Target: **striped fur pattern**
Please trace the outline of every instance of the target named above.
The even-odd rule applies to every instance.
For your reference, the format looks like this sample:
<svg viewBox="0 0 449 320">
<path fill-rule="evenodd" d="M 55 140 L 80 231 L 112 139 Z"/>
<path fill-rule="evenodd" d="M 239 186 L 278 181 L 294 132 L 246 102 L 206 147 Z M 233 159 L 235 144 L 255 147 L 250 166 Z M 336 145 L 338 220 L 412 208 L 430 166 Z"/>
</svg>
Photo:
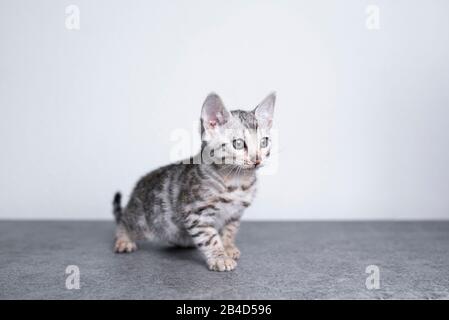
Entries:
<svg viewBox="0 0 449 320">
<path fill-rule="evenodd" d="M 240 219 L 245 209 L 251 205 L 256 192 L 256 171 L 270 155 L 271 144 L 269 133 L 271 127 L 275 98 L 274 93 L 270 95 L 252 111 L 227 111 L 218 95 L 212 93 L 206 99 L 202 108 L 201 125 L 202 149 L 200 153 L 186 161 L 165 166 L 151 172 L 138 181 L 125 208 L 122 211 L 120 194 L 115 195 L 113 203 L 114 215 L 117 223 L 115 251 L 121 253 L 137 250 L 136 240 L 161 240 L 174 245 L 184 247 L 196 246 L 203 254 L 210 270 L 229 271 L 234 269 L 241 254 L 234 241 L 240 224 Z"/>
</svg>

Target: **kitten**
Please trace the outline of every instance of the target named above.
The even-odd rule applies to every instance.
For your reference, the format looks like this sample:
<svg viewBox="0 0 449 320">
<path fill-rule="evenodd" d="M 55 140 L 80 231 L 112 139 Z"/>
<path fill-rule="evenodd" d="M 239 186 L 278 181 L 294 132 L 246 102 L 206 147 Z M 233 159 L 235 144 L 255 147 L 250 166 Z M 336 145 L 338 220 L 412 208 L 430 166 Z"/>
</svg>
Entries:
<svg viewBox="0 0 449 320">
<path fill-rule="evenodd" d="M 137 250 L 135 240 L 152 239 L 162 240 L 174 245 L 186 247 L 195 246 L 204 254 L 209 269 L 217 271 L 230 271 L 236 267 L 240 252 L 234 243 L 243 211 L 252 203 L 256 189 L 256 171 L 270 155 L 271 143 L 270 137 L 275 101 L 275 93 L 270 94 L 252 111 L 233 110 L 229 112 L 218 95 L 211 93 L 204 102 L 201 114 L 201 133 L 202 145 L 200 153 L 186 161 L 162 167 L 148 174 L 139 180 L 132 193 L 126 208 L 122 210 L 120 193 L 116 194 L 113 202 L 115 219 L 117 223 L 115 251 L 119 253 Z"/>
</svg>

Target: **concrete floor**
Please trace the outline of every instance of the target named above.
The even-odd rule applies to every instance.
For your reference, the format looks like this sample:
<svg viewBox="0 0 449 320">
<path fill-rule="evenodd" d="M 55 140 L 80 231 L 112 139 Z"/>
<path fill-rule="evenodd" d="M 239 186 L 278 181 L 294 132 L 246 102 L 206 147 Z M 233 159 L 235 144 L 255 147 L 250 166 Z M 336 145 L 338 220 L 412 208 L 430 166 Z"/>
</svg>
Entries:
<svg viewBox="0 0 449 320">
<path fill-rule="evenodd" d="M 249 299 L 449 299 L 449 222 L 244 222 L 237 242 L 243 254 L 236 271 L 223 273 L 208 271 L 199 253 L 193 249 L 177 249 L 158 244 L 140 243 L 140 250 L 132 254 L 120 255 L 112 254 L 113 222 L 28 222 L 0 221 L 0 299 Z M 81 289 L 68 291 L 65 286 L 66 275 L 65 270 L 68 265 L 76 265 L 80 268 Z M 368 265 L 377 265 L 380 269 L 380 290 L 368 290 L 365 285 L 366 276 L 365 269 Z"/>
</svg>

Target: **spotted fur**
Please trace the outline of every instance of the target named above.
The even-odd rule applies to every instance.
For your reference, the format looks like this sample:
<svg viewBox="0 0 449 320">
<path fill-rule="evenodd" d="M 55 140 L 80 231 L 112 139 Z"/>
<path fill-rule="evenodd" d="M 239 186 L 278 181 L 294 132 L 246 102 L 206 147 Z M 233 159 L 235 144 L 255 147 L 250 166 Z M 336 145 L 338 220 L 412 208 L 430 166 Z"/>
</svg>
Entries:
<svg viewBox="0 0 449 320">
<path fill-rule="evenodd" d="M 243 212 L 253 201 L 256 191 L 256 171 L 270 154 L 271 145 L 261 148 L 259 140 L 263 137 L 269 137 L 275 99 L 275 95 L 271 94 L 252 111 L 235 110 L 228 112 L 217 94 L 210 94 L 204 102 L 201 117 L 201 127 L 202 147 L 200 153 L 186 161 L 165 166 L 151 172 L 138 181 L 125 208 L 122 211 L 120 194 L 115 195 L 113 205 L 117 224 L 115 252 L 131 252 L 137 249 L 135 242 L 139 240 L 161 240 L 171 244 L 184 247 L 195 246 L 202 252 L 210 269 L 218 271 L 228 271 L 236 268 L 236 261 L 240 256 L 240 251 L 235 245 L 235 239 Z M 245 148 L 237 151 L 233 143 L 238 137 L 245 141 Z M 215 161 L 204 161 L 209 158 Z"/>
</svg>

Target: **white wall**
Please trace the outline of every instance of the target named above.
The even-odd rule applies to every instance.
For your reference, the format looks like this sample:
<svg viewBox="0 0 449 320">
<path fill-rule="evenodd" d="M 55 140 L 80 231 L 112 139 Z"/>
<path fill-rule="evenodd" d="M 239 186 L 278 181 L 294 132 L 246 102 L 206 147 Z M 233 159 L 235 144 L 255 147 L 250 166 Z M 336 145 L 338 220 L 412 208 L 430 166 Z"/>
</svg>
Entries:
<svg viewBox="0 0 449 320">
<path fill-rule="evenodd" d="M 111 219 L 111 197 L 118 188 L 127 194 L 139 176 L 169 161 L 174 142 L 169 139 L 175 129 L 196 130 L 202 101 L 210 90 L 218 92 L 229 107 L 253 108 L 271 89 L 279 92 L 275 118 L 280 140 L 279 168 L 276 174 L 262 177 L 257 201 L 246 213 L 246 219 L 426 219 L 449 218 L 449 45 L 448 1 L 359 1 L 248 1 L 120 1 L 0 0 L 0 218 Z M 67 31 L 65 7 L 70 4 L 80 6 L 80 31 Z M 370 3 L 380 7 L 380 31 L 367 30 L 365 9 Z"/>
</svg>

